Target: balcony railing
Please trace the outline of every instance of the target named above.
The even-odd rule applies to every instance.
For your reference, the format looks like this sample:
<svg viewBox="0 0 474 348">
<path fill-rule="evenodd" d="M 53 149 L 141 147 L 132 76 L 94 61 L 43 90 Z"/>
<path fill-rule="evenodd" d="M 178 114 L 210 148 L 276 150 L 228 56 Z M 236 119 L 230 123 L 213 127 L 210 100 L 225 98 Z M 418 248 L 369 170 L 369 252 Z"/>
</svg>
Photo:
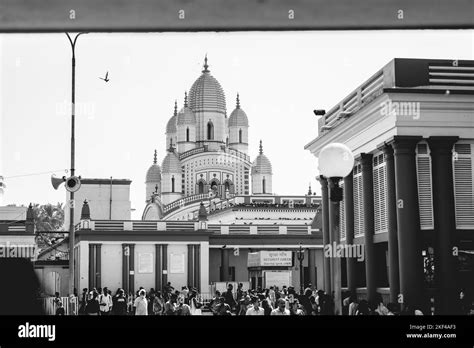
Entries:
<svg viewBox="0 0 474 348">
<path fill-rule="evenodd" d="M 179 157 L 180 161 L 197 154 L 205 152 L 217 152 L 214 150 L 210 150 L 205 144 L 204 146 L 189 150 L 179 155 Z M 250 157 L 244 153 L 239 151 L 235 149 L 227 148 L 224 145 L 221 152 L 229 154 L 250 162 Z"/>
</svg>

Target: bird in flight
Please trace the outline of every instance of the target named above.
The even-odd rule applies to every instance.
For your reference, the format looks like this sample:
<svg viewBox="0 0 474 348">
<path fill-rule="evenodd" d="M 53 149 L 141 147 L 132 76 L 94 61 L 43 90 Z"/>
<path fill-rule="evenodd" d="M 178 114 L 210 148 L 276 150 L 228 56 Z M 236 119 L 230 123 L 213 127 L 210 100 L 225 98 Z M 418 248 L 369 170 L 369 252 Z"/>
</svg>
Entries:
<svg viewBox="0 0 474 348">
<path fill-rule="evenodd" d="M 108 76 L 108 72 L 107 70 L 105 77 L 105 78 L 98 77 L 100 78 L 98 79 L 101 79 L 105 81 L 106 82 L 108 82 L 109 81 Z"/>
</svg>

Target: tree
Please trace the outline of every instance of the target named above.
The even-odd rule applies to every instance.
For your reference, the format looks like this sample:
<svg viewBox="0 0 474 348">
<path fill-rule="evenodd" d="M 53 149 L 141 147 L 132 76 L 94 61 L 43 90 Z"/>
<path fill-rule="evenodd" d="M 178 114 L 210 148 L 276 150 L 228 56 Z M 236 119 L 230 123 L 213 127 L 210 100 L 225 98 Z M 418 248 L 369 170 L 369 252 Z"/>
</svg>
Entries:
<svg viewBox="0 0 474 348">
<path fill-rule="evenodd" d="M 59 239 L 64 238 L 63 228 L 64 220 L 64 209 L 62 203 L 57 203 L 56 205 L 50 204 L 41 205 L 37 204 L 33 204 L 34 223 L 37 234 L 37 244 L 40 250 L 53 244 Z M 58 233 L 50 233 L 50 232 L 58 231 Z M 40 233 L 44 231 L 49 233 Z"/>
</svg>

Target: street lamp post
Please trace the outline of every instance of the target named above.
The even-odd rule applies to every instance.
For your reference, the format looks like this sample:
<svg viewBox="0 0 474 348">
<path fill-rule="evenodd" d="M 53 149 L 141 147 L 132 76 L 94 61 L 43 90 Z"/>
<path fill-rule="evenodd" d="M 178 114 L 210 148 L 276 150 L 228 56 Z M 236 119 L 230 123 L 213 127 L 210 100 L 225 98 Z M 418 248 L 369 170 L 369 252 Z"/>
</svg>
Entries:
<svg viewBox="0 0 474 348">
<path fill-rule="evenodd" d="M 303 261 L 305 257 L 303 248 L 300 242 L 299 250 L 297 253 L 297 257 L 299 262 L 300 274 L 300 294 L 303 294 L 304 288 L 304 276 Z"/>
<path fill-rule="evenodd" d="M 354 163 L 354 157 L 351 151 L 346 145 L 338 143 L 331 143 L 322 148 L 318 156 L 320 174 L 328 179 L 329 187 L 329 201 L 330 241 L 336 242 L 336 248 L 340 243 L 339 214 L 339 206 L 343 196 L 342 188 L 339 185 L 340 180 L 347 176 L 352 171 Z M 331 281 L 335 296 L 335 311 L 338 315 L 342 314 L 341 285 L 341 261 L 333 251 L 331 262 Z M 331 249 L 334 246 L 330 245 Z"/>
<path fill-rule="evenodd" d="M 72 39 L 68 32 L 66 34 L 71 45 L 72 53 L 72 83 L 71 106 L 71 173 L 70 174 L 73 178 L 75 174 L 75 69 L 76 65 L 75 56 L 75 48 L 76 42 L 79 36 L 86 33 L 79 33 Z M 70 197 L 69 204 L 70 210 L 69 219 L 70 217 L 69 226 L 69 293 L 73 295 L 74 291 L 75 270 L 74 267 L 74 242 L 75 238 L 74 233 L 74 192 L 70 190 Z"/>
</svg>

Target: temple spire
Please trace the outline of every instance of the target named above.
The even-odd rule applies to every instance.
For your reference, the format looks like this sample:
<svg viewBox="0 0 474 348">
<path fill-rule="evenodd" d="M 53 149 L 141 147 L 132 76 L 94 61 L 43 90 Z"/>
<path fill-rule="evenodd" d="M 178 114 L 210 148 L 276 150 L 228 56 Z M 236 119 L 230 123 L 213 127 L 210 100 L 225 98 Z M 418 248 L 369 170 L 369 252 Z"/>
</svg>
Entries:
<svg viewBox="0 0 474 348">
<path fill-rule="evenodd" d="M 155 148 L 154 155 L 154 159 L 153 163 L 156 164 L 157 164 L 157 151 Z"/>
<path fill-rule="evenodd" d="M 204 70 L 202 70 L 203 74 L 205 72 L 209 72 L 208 67 L 209 67 L 207 61 L 208 63 L 207 54 L 208 53 L 206 53 L 204 61 Z"/>
<path fill-rule="evenodd" d="M 184 106 L 184 107 L 188 107 L 188 103 L 187 92 L 185 91 Z"/>
<path fill-rule="evenodd" d="M 237 93 L 236 104 L 236 108 L 240 108 L 240 102 L 239 93 Z"/>
<path fill-rule="evenodd" d="M 308 195 L 312 195 L 311 184 L 310 182 L 309 184 Z"/>
<path fill-rule="evenodd" d="M 260 140 L 259 153 L 259 154 L 263 154 L 263 151 L 262 140 Z"/>
<path fill-rule="evenodd" d="M 175 100 L 174 111 L 174 116 L 177 116 L 177 100 Z"/>
</svg>

